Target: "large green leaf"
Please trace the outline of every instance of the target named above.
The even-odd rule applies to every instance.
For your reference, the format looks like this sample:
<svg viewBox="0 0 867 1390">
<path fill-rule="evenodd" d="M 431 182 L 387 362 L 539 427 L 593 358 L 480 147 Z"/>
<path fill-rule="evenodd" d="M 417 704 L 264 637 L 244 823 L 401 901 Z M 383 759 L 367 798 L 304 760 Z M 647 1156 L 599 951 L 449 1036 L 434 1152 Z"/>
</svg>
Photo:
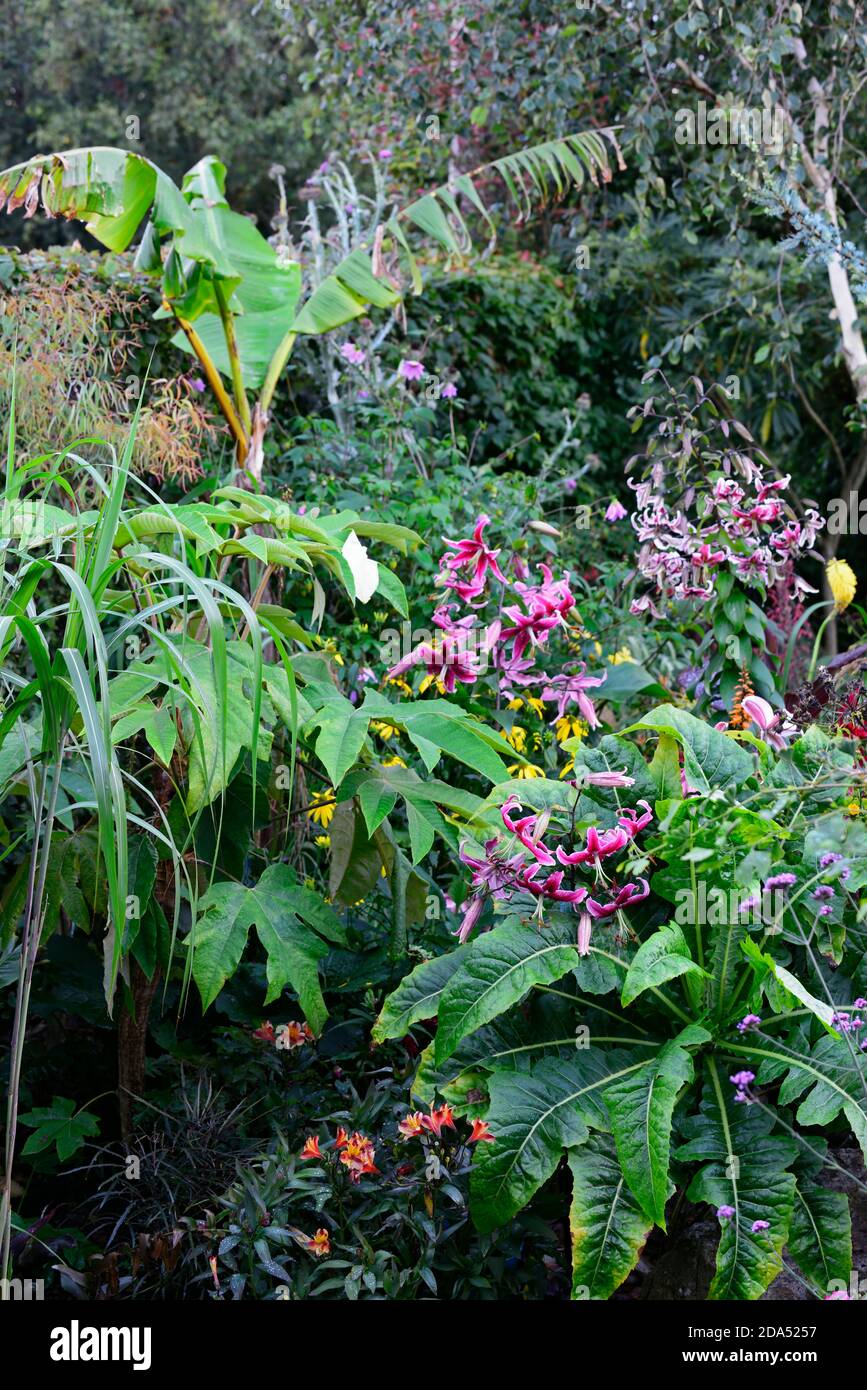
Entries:
<svg viewBox="0 0 867 1390">
<path fill-rule="evenodd" d="M 460 966 L 444 988 L 439 1004 L 435 1055 L 438 1064 L 447 1059 L 467 1036 L 511 1007 L 535 984 L 549 984 L 559 979 L 577 964 L 580 959 L 575 941 L 576 921 L 558 916 L 543 928 L 511 919 L 476 938 L 462 958 Z"/>
<path fill-rule="evenodd" d="M 798 1174 L 789 1238 L 789 1252 L 805 1276 L 821 1294 L 828 1291 L 831 1284 L 839 1281 L 848 1286 L 852 1262 L 852 1234 L 849 1202 L 845 1193 L 835 1192 L 803 1178 Z"/>
<path fill-rule="evenodd" d="M 704 721 L 675 706 L 661 704 L 623 732 L 627 734 L 640 730 L 649 730 L 675 740 L 682 750 L 686 780 L 692 789 L 707 793 L 712 787 L 724 789 L 740 787 L 755 771 L 755 759 L 751 753 L 725 734 Z"/>
<path fill-rule="evenodd" d="M 403 1037 L 414 1023 L 436 1015 L 440 997 L 445 986 L 459 968 L 469 947 L 464 946 L 416 966 L 386 1000 L 372 1031 L 373 1042 L 380 1043 L 390 1038 Z"/>
<path fill-rule="evenodd" d="M 295 991 L 313 1032 L 320 1032 L 327 1016 L 318 976 L 318 962 L 328 953 L 328 942 L 345 944 L 345 936 L 339 920 L 317 895 L 296 882 L 288 865 L 276 864 L 267 868 L 254 889 L 235 883 L 219 883 L 212 886 L 200 901 L 197 921 L 189 942 L 193 951 L 192 972 L 201 996 L 203 1009 L 207 1009 L 239 965 L 251 926 L 255 926 L 267 958 L 268 992 L 264 1003 L 271 1003 L 289 983 Z"/>
<path fill-rule="evenodd" d="M 568 1154 L 573 1184 L 570 1220 L 572 1263 L 572 1299 L 607 1300 L 633 1269 L 652 1226 L 633 1196 L 622 1173 L 611 1138 L 594 1134 L 579 1148 L 571 1149 Z"/>
<path fill-rule="evenodd" d="M 642 943 L 629 966 L 623 986 L 621 1001 L 625 1007 L 645 990 L 656 987 L 685 973 L 703 975 L 707 973 L 690 957 L 688 945 L 679 926 L 671 924 L 662 928 Z"/>
<path fill-rule="evenodd" d="M 693 1062 L 686 1048 L 709 1041 L 711 1034 L 692 1024 L 677 1038 L 666 1044 L 640 1068 L 607 1088 L 604 1093 L 621 1167 L 633 1194 L 647 1219 L 665 1228 L 665 1206 L 674 1188 L 669 1176 L 669 1162 L 672 1120 L 675 1105 L 682 1089 L 693 1077 Z"/>
<path fill-rule="evenodd" d="M 714 1207 L 731 1206 L 735 1214 L 721 1222 L 721 1234 L 716 1259 L 716 1271 L 709 1294 L 712 1300 L 750 1300 L 759 1298 L 782 1268 L 782 1251 L 788 1238 L 795 1188 L 795 1176 L 786 1170 L 799 1155 L 796 1140 L 771 1135 L 776 1116 L 764 1107 L 736 1103 L 727 1078 L 721 1078 L 713 1062 L 708 1063 L 710 1079 L 702 1097 L 700 1114 L 682 1122 L 686 1141 L 674 1154 L 679 1161 L 698 1160 L 705 1164 L 694 1179 L 687 1193 L 691 1200 L 708 1202 Z M 768 1221 L 768 1230 L 752 1231 L 755 1221 Z"/>
<path fill-rule="evenodd" d="M 511 1219 L 554 1172 L 565 1150 L 584 1143 L 591 1128 L 607 1131 L 610 1123 L 601 1093 L 606 1084 L 639 1069 L 643 1061 L 632 1061 L 628 1054 L 598 1049 L 576 1050 L 573 1059 L 546 1058 L 521 1071 L 494 1072 L 490 1080 L 490 1105 L 487 1117 L 496 1141 L 482 1146 L 485 1152 L 476 1152 L 471 1179 L 471 1208 L 477 1226 L 485 1232 Z"/>
</svg>

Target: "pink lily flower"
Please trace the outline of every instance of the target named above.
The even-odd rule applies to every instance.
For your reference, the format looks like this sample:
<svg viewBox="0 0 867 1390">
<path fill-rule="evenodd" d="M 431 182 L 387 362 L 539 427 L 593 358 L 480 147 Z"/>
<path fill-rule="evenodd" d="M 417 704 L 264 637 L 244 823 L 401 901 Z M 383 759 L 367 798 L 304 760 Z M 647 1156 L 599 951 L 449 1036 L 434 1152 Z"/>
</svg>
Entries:
<svg viewBox="0 0 867 1390">
<path fill-rule="evenodd" d="M 505 584 L 506 580 L 497 563 L 497 557 L 501 551 L 489 549 L 484 543 L 483 533 L 491 518 L 484 514 L 478 518 L 471 539 L 451 540 L 443 537 L 444 543 L 453 553 L 447 553 L 443 558 L 442 567 L 454 571 L 469 565 L 473 566 L 472 586 L 483 585 L 488 570 L 499 580 Z M 457 585 L 450 580 L 449 587 L 457 588 Z"/>
<path fill-rule="evenodd" d="M 479 676 L 478 655 L 466 650 L 465 646 L 447 634 L 441 642 L 421 643 L 387 672 L 388 679 L 399 676 L 416 665 L 423 664 L 429 674 L 441 679 L 446 693 L 453 694 L 457 683 L 473 684 Z"/>
<path fill-rule="evenodd" d="M 592 925 L 592 919 L 588 911 L 582 910 L 579 919 L 577 941 L 577 947 L 579 956 L 585 956 L 589 954 Z"/>
<path fill-rule="evenodd" d="M 592 729 L 600 725 L 592 702 L 584 691 L 604 685 L 607 676 L 595 677 L 586 675 L 586 664 L 581 662 L 581 671 L 574 675 L 559 675 L 552 678 L 541 692 L 541 699 L 548 701 L 557 700 L 557 718 L 564 718 L 567 707 L 571 704 L 577 704 L 581 715 Z"/>
<path fill-rule="evenodd" d="M 579 784 L 606 788 L 627 788 L 634 785 L 635 779 L 630 777 L 623 772 L 611 771 L 596 773 L 582 773 L 576 780 Z"/>
<path fill-rule="evenodd" d="M 742 702 L 742 708 L 754 724 L 759 728 L 761 736 L 768 745 L 778 751 L 785 751 L 787 740 L 797 733 L 796 727 L 789 721 L 774 711 L 769 702 L 762 697 L 751 695 L 744 698 Z"/>
<path fill-rule="evenodd" d="M 566 902 L 576 905 L 586 898 L 588 889 L 582 887 L 572 890 L 561 889 L 564 872 L 560 870 L 553 872 L 541 883 L 535 883 L 535 877 L 542 865 L 537 863 L 525 868 L 519 876 L 521 885 L 535 896 L 547 898 L 559 902 Z"/>
<path fill-rule="evenodd" d="M 603 859 L 624 849 L 629 842 L 630 836 L 622 827 L 606 830 L 600 833 L 595 826 L 590 826 L 586 832 L 586 848 L 568 854 L 558 845 L 556 852 L 557 861 L 563 865 L 573 865 L 583 863 L 597 864 Z"/>
<path fill-rule="evenodd" d="M 516 808 L 521 809 L 521 804 L 516 794 L 512 794 L 501 807 L 501 816 L 505 826 L 534 857 L 540 865 L 552 865 L 556 862 L 541 839 L 547 824 L 547 815 L 541 825 L 536 825 L 542 818 L 532 814 L 516 821 L 512 820 L 510 812 Z"/>
<path fill-rule="evenodd" d="M 637 806 L 645 808 L 645 813 L 640 817 L 636 809 L 626 809 L 618 818 L 618 823 L 626 832 L 631 839 L 649 824 L 653 818 L 653 814 L 648 802 L 640 799 Z"/>
<path fill-rule="evenodd" d="M 618 910 L 632 905 L 647 898 L 649 894 L 649 885 L 646 880 L 640 879 L 640 887 L 633 883 L 628 883 L 618 890 L 614 898 L 604 905 L 592 898 L 588 899 L 587 910 L 593 918 L 598 919 L 613 915 Z"/>
<path fill-rule="evenodd" d="M 480 897 L 472 897 L 462 904 L 461 910 L 463 915 L 460 926 L 451 934 L 459 939 L 460 944 L 464 944 L 470 935 L 480 916 L 484 905 L 484 899 Z"/>
</svg>

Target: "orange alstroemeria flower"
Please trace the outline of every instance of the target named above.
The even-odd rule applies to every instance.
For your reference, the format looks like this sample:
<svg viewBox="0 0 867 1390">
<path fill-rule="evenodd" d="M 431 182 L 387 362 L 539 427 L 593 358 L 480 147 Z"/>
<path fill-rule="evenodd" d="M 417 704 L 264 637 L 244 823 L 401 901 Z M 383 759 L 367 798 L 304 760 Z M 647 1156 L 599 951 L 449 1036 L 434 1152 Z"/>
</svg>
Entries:
<svg viewBox="0 0 867 1390">
<path fill-rule="evenodd" d="M 399 1122 L 397 1127 L 403 1139 L 406 1140 L 416 1137 L 424 1133 L 425 1127 L 425 1116 L 420 1112 L 413 1112 L 406 1115 L 404 1119 Z"/>
<path fill-rule="evenodd" d="M 258 1029 L 253 1030 L 252 1036 L 258 1040 L 265 1042 L 275 1042 L 275 1031 L 274 1026 L 271 1022 L 266 1020 L 262 1023 Z"/>
<path fill-rule="evenodd" d="M 349 1141 L 347 1130 L 343 1127 L 339 1126 L 336 1131 L 334 1143 L 334 1148 L 338 1150 L 345 1148 Z"/>
<path fill-rule="evenodd" d="M 373 1163 L 374 1153 L 374 1145 L 370 1139 L 355 1131 L 340 1154 L 340 1160 L 349 1170 L 350 1179 L 354 1183 L 358 1183 L 363 1174 L 380 1172 Z"/>
<path fill-rule="evenodd" d="M 312 1159 L 321 1160 L 323 1156 L 320 1150 L 318 1136 L 309 1136 L 306 1141 L 300 1153 L 300 1159 L 305 1160 Z"/>
<path fill-rule="evenodd" d="M 452 1107 L 446 1103 L 436 1109 L 432 1109 L 431 1114 L 427 1116 L 422 1116 L 422 1124 L 432 1133 L 439 1137 L 443 1128 L 455 1129 L 454 1119 Z"/>
<path fill-rule="evenodd" d="M 312 1237 L 308 1238 L 306 1242 L 306 1247 L 316 1258 L 320 1258 L 329 1254 L 331 1249 L 330 1244 L 330 1237 L 328 1231 L 324 1228 L 319 1228 Z"/>
<path fill-rule="evenodd" d="M 473 1121 L 472 1131 L 467 1141 L 470 1144 L 477 1142 L 495 1142 L 495 1137 L 490 1130 L 487 1122 L 477 1119 Z"/>
<path fill-rule="evenodd" d="M 315 1039 L 307 1023 L 301 1024 L 295 1021 L 282 1025 L 278 1028 L 275 1043 L 277 1048 L 281 1050 L 294 1050 Z"/>
</svg>

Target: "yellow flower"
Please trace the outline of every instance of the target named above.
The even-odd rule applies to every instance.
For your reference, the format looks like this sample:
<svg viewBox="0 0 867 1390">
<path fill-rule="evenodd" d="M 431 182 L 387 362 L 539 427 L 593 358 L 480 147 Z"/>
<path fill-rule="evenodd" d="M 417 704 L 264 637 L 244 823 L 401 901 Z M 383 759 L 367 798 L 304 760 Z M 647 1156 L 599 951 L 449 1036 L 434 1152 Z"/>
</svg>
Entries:
<svg viewBox="0 0 867 1390">
<path fill-rule="evenodd" d="M 524 702 L 520 697 L 515 697 L 509 701 L 506 707 L 509 711 L 517 711 L 523 708 Z"/>
<path fill-rule="evenodd" d="M 527 697 L 527 703 L 540 719 L 543 718 L 545 712 L 544 703 L 539 697 Z"/>
<path fill-rule="evenodd" d="M 383 741 L 387 741 L 400 734 L 400 728 L 389 721 L 373 720 L 370 726 Z"/>
<path fill-rule="evenodd" d="M 514 764 L 508 767 L 508 771 L 511 776 L 520 779 L 545 778 L 545 773 L 543 769 L 528 763 L 526 764 Z"/>
<path fill-rule="evenodd" d="M 386 684 L 396 687 L 403 695 L 412 696 L 412 688 L 402 677 L 392 677 L 386 679 Z"/>
<path fill-rule="evenodd" d="M 559 775 L 559 779 L 562 780 L 567 778 L 574 773 L 574 758 L 570 758 L 562 769 Z"/>
<path fill-rule="evenodd" d="M 526 747 L 527 741 L 527 731 L 520 726 L 515 725 L 510 733 L 506 737 L 507 741 L 514 747 L 517 752 L 523 753 Z"/>
<path fill-rule="evenodd" d="M 329 835 L 320 835 L 315 837 L 315 843 L 318 847 L 325 848 L 329 848 L 331 843 Z"/>
<path fill-rule="evenodd" d="M 585 720 L 575 717 L 565 716 L 555 721 L 555 731 L 558 742 L 562 744 L 570 737 L 582 738 L 589 733 L 589 726 Z"/>
<path fill-rule="evenodd" d="M 860 803 L 856 801 L 852 801 L 847 807 L 847 811 L 850 816 L 855 816 L 859 815 L 861 811 L 861 807 Z"/>
<path fill-rule="evenodd" d="M 446 693 L 444 685 L 441 679 L 432 674 L 428 674 L 421 681 L 419 687 L 419 694 L 424 693 L 431 685 L 435 683 L 437 689 L 440 694 L 445 695 Z"/>
<path fill-rule="evenodd" d="M 382 766 L 386 768 L 393 767 L 401 767 L 406 768 L 407 766 L 406 762 L 401 758 L 396 755 L 388 759 L 387 759 L 382 762 Z"/>
<path fill-rule="evenodd" d="M 319 791 L 312 793 L 310 805 L 307 810 L 307 818 L 313 821 L 324 829 L 328 827 L 333 817 L 335 808 L 334 793 L 331 789 L 324 791 Z"/>
<path fill-rule="evenodd" d="M 826 566 L 826 573 L 828 584 L 836 604 L 836 612 L 842 612 L 854 599 L 857 587 L 857 580 L 854 572 L 846 560 L 831 559 Z"/>
<path fill-rule="evenodd" d="M 616 665 L 626 662 L 634 662 L 635 659 L 627 645 L 617 651 L 608 655 L 609 664 Z"/>
</svg>

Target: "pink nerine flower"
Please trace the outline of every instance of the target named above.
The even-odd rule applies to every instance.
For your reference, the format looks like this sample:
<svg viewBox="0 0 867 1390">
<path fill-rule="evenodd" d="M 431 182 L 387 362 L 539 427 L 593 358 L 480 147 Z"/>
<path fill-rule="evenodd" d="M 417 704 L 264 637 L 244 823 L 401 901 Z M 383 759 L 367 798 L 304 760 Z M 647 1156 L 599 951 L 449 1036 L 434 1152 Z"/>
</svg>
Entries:
<svg viewBox="0 0 867 1390">
<path fill-rule="evenodd" d="M 424 375 L 425 370 L 422 362 L 412 359 L 402 359 L 398 368 L 398 375 L 409 381 L 416 381 L 421 379 Z"/>
<path fill-rule="evenodd" d="M 754 724 L 759 728 L 761 736 L 766 743 L 778 751 L 785 751 L 787 739 L 797 734 L 797 728 L 790 722 L 774 711 L 770 703 L 761 696 L 750 695 L 742 699 L 742 708 Z"/>
</svg>

